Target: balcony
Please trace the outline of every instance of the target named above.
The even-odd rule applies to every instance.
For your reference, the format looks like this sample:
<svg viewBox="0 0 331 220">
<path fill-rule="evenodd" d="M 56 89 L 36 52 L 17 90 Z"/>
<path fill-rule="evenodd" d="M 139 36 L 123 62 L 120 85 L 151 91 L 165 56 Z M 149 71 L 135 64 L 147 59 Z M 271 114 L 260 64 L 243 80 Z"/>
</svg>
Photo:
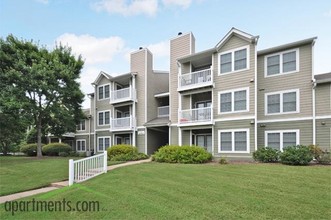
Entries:
<svg viewBox="0 0 331 220">
<path fill-rule="evenodd" d="M 134 89 L 131 86 L 129 87 L 118 90 L 111 91 L 110 102 L 112 104 L 122 102 L 130 101 L 134 101 L 136 98 L 136 90 Z"/>
<path fill-rule="evenodd" d="M 204 70 L 198 71 L 181 75 L 179 75 L 178 91 L 182 91 L 192 89 L 199 88 L 207 86 L 212 86 L 213 84 L 213 77 L 212 70 L 210 69 L 206 69 Z"/>
<path fill-rule="evenodd" d="M 158 107 L 158 117 L 168 117 L 169 115 L 169 106 L 161 106 L 163 107 Z"/>
<path fill-rule="evenodd" d="M 184 110 L 179 111 L 178 116 L 179 117 L 178 122 L 181 125 L 201 124 L 209 124 L 213 123 L 213 117 L 212 106 L 209 107 L 199 108 Z"/>
<path fill-rule="evenodd" d="M 135 118 L 131 117 L 125 117 L 121 118 L 116 118 L 111 120 L 111 131 L 117 131 L 130 130 L 134 129 L 135 125 Z"/>
</svg>

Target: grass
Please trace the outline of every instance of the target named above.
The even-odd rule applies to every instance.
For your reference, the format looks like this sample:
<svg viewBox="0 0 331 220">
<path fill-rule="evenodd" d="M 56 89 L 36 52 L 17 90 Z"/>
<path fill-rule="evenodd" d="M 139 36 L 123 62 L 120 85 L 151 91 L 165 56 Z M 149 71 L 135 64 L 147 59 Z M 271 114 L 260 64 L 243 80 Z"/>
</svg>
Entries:
<svg viewBox="0 0 331 220">
<path fill-rule="evenodd" d="M 13 218 L 18 219 L 36 219 L 40 218 L 53 219 L 158 219 L 300 219 L 328 219 L 331 215 L 331 166 L 311 166 L 305 167 L 263 164 L 242 164 L 220 165 L 216 164 L 198 165 L 162 164 L 150 163 L 120 168 L 99 176 L 86 182 L 29 198 L 25 198 L 23 201 L 29 201 L 33 199 L 40 201 L 61 201 L 65 199 L 73 204 L 78 201 L 98 201 L 100 205 L 100 210 L 95 212 L 17 212 L 13 215 L 9 212 L 4 212 L 4 205 L 0 206 L 0 213 L 3 219 Z"/>
</svg>

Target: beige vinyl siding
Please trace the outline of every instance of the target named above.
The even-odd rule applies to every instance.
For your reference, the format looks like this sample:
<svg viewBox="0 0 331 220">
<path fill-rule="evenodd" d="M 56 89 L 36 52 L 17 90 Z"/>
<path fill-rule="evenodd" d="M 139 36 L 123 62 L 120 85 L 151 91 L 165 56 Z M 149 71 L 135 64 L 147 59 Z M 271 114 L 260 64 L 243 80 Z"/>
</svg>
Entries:
<svg viewBox="0 0 331 220">
<path fill-rule="evenodd" d="M 177 123 L 178 119 L 178 94 L 177 90 L 178 86 L 178 72 L 177 59 L 184 56 L 189 55 L 190 55 L 192 49 L 194 53 L 194 47 L 193 42 L 190 41 L 194 39 L 193 34 L 189 33 L 188 34 L 182 35 L 175 38 L 170 41 L 170 91 L 169 89 L 170 95 L 170 104 L 171 108 L 170 113 L 171 111 L 170 119 L 172 123 Z"/>
<path fill-rule="evenodd" d="M 171 140 L 169 140 L 171 146 L 172 145 L 178 145 L 178 127 L 176 126 L 172 126 L 170 127 L 171 131 L 170 129 L 171 135 Z"/>
<path fill-rule="evenodd" d="M 147 85 L 144 86 L 147 87 L 147 93 L 145 98 L 147 98 L 147 105 L 146 107 L 144 102 L 143 104 L 147 109 L 147 118 L 146 122 L 147 122 L 157 117 L 157 103 L 155 97 L 154 97 L 157 86 L 155 76 L 152 69 L 153 67 L 153 57 L 150 51 L 148 50 L 146 50 L 147 56 Z M 143 103 L 138 103 L 138 105 L 141 104 Z"/>
<path fill-rule="evenodd" d="M 191 95 L 182 95 L 182 110 L 191 109 L 192 107 L 191 105 L 190 107 L 191 99 Z"/>
<path fill-rule="evenodd" d="M 264 61 L 264 57 L 268 55 L 259 56 L 257 64 L 258 68 L 258 93 L 257 95 L 258 103 L 257 111 L 259 120 L 275 119 L 279 119 L 301 117 L 312 117 L 312 82 L 311 84 L 312 76 L 312 54 L 311 45 L 305 45 L 300 47 L 299 48 L 299 72 L 269 77 L 265 77 Z M 299 89 L 300 95 L 300 113 L 295 113 L 276 115 L 271 115 L 265 116 L 265 94 L 268 93 L 281 91 L 288 90 L 292 90 L 295 89 Z M 294 49 L 293 47 L 288 49 Z"/>
<path fill-rule="evenodd" d="M 145 134 L 138 134 L 139 131 L 143 131 L 147 132 L 146 131 L 145 129 L 138 129 L 138 131 L 136 137 L 137 137 L 136 146 L 138 150 L 138 152 L 145 153 Z"/>
<path fill-rule="evenodd" d="M 190 130 L 182 130 L 182 145 L 190 145 L 190 137 L 191 139 L 190 134 Z"/>
<path fill-rule="evenodd" d="M 237 120 L 233 121 L 216 122 L 214 126 L 214 135 L 213 139 L 214 143 L 214 156 L 218 157 L 223 156 L 230 157 L 228 158 L 235 157 L 251 157 L 251 155 L 255 150 L 255 144 L 254 133 L 255 135 L 254 128 L 254 124 L 250 124 L 251 120 Z M 219 136 L 219 130 L 230 130 L 232 129 L 249 129 L 250 153 L 218 153 L 219 143 L 219 139 L 218 134 Z"/>
<path fill-rule="evenodd" d="M 136 78 L 136 85 L 137 97 L 136 116 L 137 126 L 142 126 L 145 122 L 145 96 L 146 98 L 145 91 L 145 55 L 146 51 L 147 50 L 143 49 L 138 51 L 131 54 L 131 59 L 130 64 L 131 68 L 130 70 L 131 72 L 135 72 L 137 73 Z"/>
<path fill-rule="evenodd" d="M 316 144 L 318 145 L 325 150 L 327 150 L 329 153 L 331 150 L 331 118 L 327 119 L 322 119 L 316 120 L 316 135 L 317 139 Z M 322 122 L 326 123 L 323 126 Z"/>
<path fill-rule="evenodd" d="M 255 84 L 256 80 L 254 80 L 255 74 L 255 45 L 251 44 L 248 42 L 236 36 L 232 36 L 229 40 L 219 51 L 219 53 L 245 46 L 249 45 L 249 54 L 248 61 L 249 69 L 237 72 L 218 75 L 219 71 L 219 54 L 214 52 L 213 57 L 213 68 L 215 88 L 213 92 L 213 96 L 214 104 L 213 102 L 214 119 L 223 118 L 228 118 L 242 116 L 250 116 L 254 117 L 254 112 Z M 231 113 L 218 115 L 220 102 L 219 92 L 236 89 L 244 88 L 249 87 L 249 112 Z M 253 82 L 250 81 L 253 80 Z"/>
<path fill-rule="evenodd" d="M 258 125 L 258 129 L 257 136 L 258 138 L 257 142 L 259 147 L 264 146 L 265 146 L 265 131 L 280 130 L 300 130 L 300 144 L 305 145 L 309 145 L 313 143 L 312 130 L 313 132 L 312 121 L 313 120 L 306 120 L 304 121 L 298 121 L 282 122 L 262 123 L 266 126 L 265 127 L 261 127 L 259 123 Z"/>
<path fill-rule="evenodd" d="M 318 84 L 316 87 L 316 93 L 315 91 L 316 99 L 316 116 L 321 116 L 330 115 L 331 117 L 331 90 L 331 83 L 326 83 L 322 84 Z"/>
</svg>

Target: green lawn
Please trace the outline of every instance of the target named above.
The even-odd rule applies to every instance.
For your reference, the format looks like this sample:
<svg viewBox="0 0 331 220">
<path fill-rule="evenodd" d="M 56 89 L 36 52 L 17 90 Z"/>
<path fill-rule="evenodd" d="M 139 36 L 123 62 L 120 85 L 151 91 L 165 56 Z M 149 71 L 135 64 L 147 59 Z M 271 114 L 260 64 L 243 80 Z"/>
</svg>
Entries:
<svg viewBox="0 0 331 220">
<path fill-rule="evenodd" d="M 310 166 L 302 167 L 268 164 L 242 164 L 220 165 L 216 164 L 198 165 L 190 165 L 147 163 L 117 169 L 80 184 L 24 199 L 25 202 L 33 199 L 40 201 L 61 201 L 65 199 L 73 204 L 78 201 L 98 201 L 100 205 L 100 212 L 18 212 L 13 216 L 8 212 L 4 212 L 4 205 L 0 206 L 2 218 L 35 219 L 39 218 L 58 219 L 80 219 L 85 218 L 100 219 L 212 219 L 328 219 L 331 215 L 331 166 Z"/>
</svg>

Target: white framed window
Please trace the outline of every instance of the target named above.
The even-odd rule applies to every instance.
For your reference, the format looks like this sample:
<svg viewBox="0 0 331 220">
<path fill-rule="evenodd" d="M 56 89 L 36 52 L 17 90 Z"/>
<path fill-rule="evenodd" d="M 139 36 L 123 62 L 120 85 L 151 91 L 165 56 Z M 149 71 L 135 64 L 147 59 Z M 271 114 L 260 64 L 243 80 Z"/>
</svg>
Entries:
<svg viewBox="0 0 331 220">
<path fill-rule="evenodd" d="M 76 142 L 76 151 L 80 152 L 85 151 L 86 151 L 86 140 L 84 139 L 77 139 Z"/>
<path fill-rule="evenodd" d="M 247 87 L 248 88 L 243 88 L 231 90 L 228 90 L 219 92 L 218 100 L 219 100 L 218 110 L 218 114 L 236 113 L 249 111 L 249 88 Z"/>
<path fill-rule="evenodd" d="M 223 75 L 226 74 L 245 70 L 249 69 L 249 46 L 246 46 L 242 47 L 227 51 L 220 53 L 218 58 L 219 62 L 219 75 Z"/>
<path fill-rule="evenodd" d="M 265 94 L 265 115 L 290 114 L 288 113 L 299 113 L 300 111 L 300 94 L 299 89 L 293 89 L 295 90 L 290 90 L 274 92 Z"/>
<path fill-rule="evenodd" d="M 291 50 L 289 50 L 278 53 L 272 54 L 264 57 L 265 61 L 264 59 L 265 65 L 265 77 L 277 76 L 278 75 L 294 73 L 299 71 L 299 48 Z"/>
<path fill-rule="evenodd" d="M 218 137 L 219 142 L 218 147 L 218 152 L 221 153 L 249 153 L 250 151 L 250 134 L 249 129 L 231 129 L 229 130 L 219 130 Z"/>
<path fill-rule="evenodd" d="M 85 131 L 86 129 L 86 124 L 85 120 L 81 120 L 77 125 L 76 128 L 77 131 Z"/>
<path fill-rule="evenodd" d="M 111 85 L 108 84 L 104 85 L 98 86 L 98 100 L 104 100 L 109 98 L 110 96 L 110 86 Z"/>
<path fill-rule="evenodd" d="M 98 145 L 97 151 L 99 151 L 99 152 L 107 150 L 108 147 L 109 149 L 110 145 L 110 140 L 111 140 L 109 136 L 104 136 L 106 137 L 98 137 L 98 143 L 97 147 Z"/>
<path fill-rule="evenodd" d="M 99 111 L 98 114 L 98 126 L 107 125 L 111 124 L 110 123 L 110 111 Z"/>
<path fill-rule="evenodd" d="M 300 133 L 299 129 L 295 130 L 278 130 L 272 131 L 274 130 L 269 131 L 265 131 L 265 146 L 269 147 L 282 151 L 284 147 L 298 145 L 300 144 Z"/>
</svg>

